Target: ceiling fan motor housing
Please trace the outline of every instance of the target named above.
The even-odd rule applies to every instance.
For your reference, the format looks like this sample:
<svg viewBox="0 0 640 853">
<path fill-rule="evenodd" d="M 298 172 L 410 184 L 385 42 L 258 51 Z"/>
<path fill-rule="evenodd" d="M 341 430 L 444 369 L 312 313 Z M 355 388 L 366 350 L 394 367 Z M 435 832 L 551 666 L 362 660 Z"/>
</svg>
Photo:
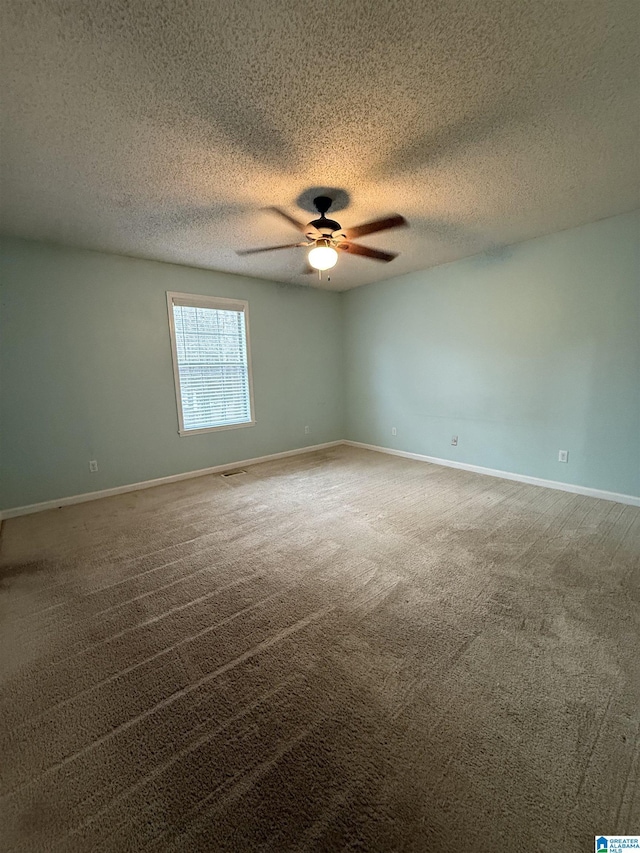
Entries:
<svg viewBox="0 0 640 853">
<path fill-rule="evenodd" d="M 309 223 L 309 231 L 306 236 L 313 238 L 315 232 L 319 232 L 326 237 L 330 237 L 335 232 L 341 230 L 341 226 L 337 221 L 329 219 L 322 215 L 321 217 Z"/>
</svg>

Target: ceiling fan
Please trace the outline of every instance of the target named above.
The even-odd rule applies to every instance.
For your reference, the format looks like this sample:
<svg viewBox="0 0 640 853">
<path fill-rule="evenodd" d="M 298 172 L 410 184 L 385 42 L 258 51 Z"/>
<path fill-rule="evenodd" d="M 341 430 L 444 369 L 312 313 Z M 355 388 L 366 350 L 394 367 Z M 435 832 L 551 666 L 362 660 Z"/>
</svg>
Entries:
<svg viewBox="0 0 640 853">
<path fill-rule="evenodd" d="M 311 267 L 319 272 L 333 268 L 338 260 L 338 252 L 342 251 L 383 262 L 391 262 L 398 253 L 390 253 L 354 243 L 353 239 L 393 228 L 407 225 L 406 219 L 399 215 L 393 215 L 357 226 L 343 229 L 337 221 L 327 218 L 326 214 L 332 205 L 332 199 L 326 196 L 319 196 L 312 200 L 320 216 L 306 225 L 279 208 L 273 207 L 267 208 L 278 214 L 306 236 L 307 240 L 296 243 L 237 251 L 237 255 L 246 255 L 282 249 L 301 247 L 309 248 L 308 261 Z"/>
</svg>

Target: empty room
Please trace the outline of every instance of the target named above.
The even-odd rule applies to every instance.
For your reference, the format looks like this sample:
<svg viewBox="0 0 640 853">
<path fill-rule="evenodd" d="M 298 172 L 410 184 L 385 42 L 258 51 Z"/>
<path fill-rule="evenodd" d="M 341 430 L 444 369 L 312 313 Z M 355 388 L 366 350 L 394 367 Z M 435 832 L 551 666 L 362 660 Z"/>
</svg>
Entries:
<svg viewBox="0 0 640 853">
<path fill-rule="evenodd" d="M 2 0 L 2 129 L 0 188 L 0 852 L 29 853 L 410 851 L 414 853 L 617 853 L 640 848 L 640 7 L 637 0 L 355 0 L 311 6 L 292 0 L 104 0 Z"/>
</svg>

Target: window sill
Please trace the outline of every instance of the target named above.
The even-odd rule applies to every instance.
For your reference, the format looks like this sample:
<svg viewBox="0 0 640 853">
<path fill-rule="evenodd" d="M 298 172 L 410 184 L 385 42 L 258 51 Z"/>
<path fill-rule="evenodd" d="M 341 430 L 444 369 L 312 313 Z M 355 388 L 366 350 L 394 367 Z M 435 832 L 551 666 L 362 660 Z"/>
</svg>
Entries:
<svg viewBox="0 0 640 853">
<path fill-rule="evenodd" d="M 178 432 L 181 437 L 196 435 L 233 429 L 237 429 L 247 427 L 251 427 L 256 425 L 256 421 L 252 419 L 252 421 L 206 428 L 186 430 L 180 428 Z"/>
</svg>

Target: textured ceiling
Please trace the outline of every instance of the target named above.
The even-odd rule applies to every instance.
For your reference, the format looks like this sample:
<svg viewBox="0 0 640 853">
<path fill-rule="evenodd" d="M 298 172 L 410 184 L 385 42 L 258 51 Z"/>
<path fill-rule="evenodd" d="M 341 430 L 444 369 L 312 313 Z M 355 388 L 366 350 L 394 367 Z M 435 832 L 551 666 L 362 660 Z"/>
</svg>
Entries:
<svg viewBox="0 0 640 853">
<path fill-rule="evenodd" d="M 303 249 L 239 258 L 234 249 L 296 241 L 296 231 L 263 207 L 278 204 L 307 222 L 311 218 L 296 204 L 311 187 L 339 187 L 349 202 L 337 217 L 344 227 L 391 212 L 403 213 L 412 227 L 363 238 L 363 243 L 403 254 L 388 265 L 343 254 L 326 287 L 344 289 L 434 265 L 635 208 L 640 205 L 638 98 L 640 79 L 640 4 L 635 0 L 478 0 L 471 2 L 415 0 L 328 0 L 316 6 L 293 0 L 214 2 L 207 0 L 3 0 L 3 117 L 1 230 L 5 233 L 305 284 Z"/>
</svg>

